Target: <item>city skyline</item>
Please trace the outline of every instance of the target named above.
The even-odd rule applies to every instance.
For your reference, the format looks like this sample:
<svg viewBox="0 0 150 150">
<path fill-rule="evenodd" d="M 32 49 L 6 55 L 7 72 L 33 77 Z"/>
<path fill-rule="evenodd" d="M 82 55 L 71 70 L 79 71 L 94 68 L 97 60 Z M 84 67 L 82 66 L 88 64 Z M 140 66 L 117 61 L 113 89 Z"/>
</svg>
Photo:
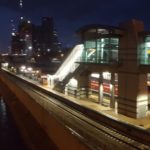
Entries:
<svg viewBox="0 0 150 150">
<path fill-rule="evenodd" d="M 21 13 L 19 6 L 19 0 L 14 0 L 10 1 L 6 0 L 0 2 L 1 12 L 0 16 L 1 18 L 1 26 L 0 30 L 1 34 L 0 39 L 0 51 L 6 51 L 10 45 L 11 25 L 11 19 L 15 19 L 14 20 L 17 25 L 17 19 L 21 14 L 32 21 L 32 22 L 36 24 L 40 24 L 41 17 L 53 17 L 55 26 L 58 32 L 59 38 L 63 45 L 64 46 L 72 46 L 76 44 L 78 39 L 75 35 L 75 31 L 82 26 L 88 24 L 96 23 L 103 24 L 115 25 L 117 26 L 120 22 L 134 18 L 137 19 L 142 20 L 145 24 L 146 29 L 150 29 L 150 25 L 148 13 L 149 2 L 148 0 L 140 1 L 133 0 L 131 1 L 128 0 L 124 1 L 114 0 L 113 2 L 108 0 L 96 0 L 92 1 L 88 0 L 78 0 L 74 1 L 64 0 L 58 0 L 52 1 L 46 0 L 32 1 L 26 0 L 23 4 L 23 8 Z"/>
</svg>

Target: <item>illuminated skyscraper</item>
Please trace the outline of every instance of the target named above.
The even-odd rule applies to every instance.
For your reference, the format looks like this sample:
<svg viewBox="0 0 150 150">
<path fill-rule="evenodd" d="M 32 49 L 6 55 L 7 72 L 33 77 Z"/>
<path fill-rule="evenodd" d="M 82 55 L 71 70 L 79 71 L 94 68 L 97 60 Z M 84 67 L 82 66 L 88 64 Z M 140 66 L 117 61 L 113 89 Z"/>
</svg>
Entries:
<svg viewBox="0 0 150 150">
<path fill-rule="evenodd" d="M 41 26 L 34 26 L 33 33 L 33 46 L 35 54 L 46 55 L 46 56 L 51 55 L 52 52 L 57 52 L 61 50 L 61 45 L 59 41 L 58 40 L 58 36 L 56 31 L 54 27 L 53 18 L 51 17 L 44 17 L 42 18 L 42 22 Z"/>
<path fill-rule="evenodd" d="M 53 53 L 61 51 L 61 45 L 59 41 L 58 40 L 58 36 L 54 26 L 53 18 L 51 17 L 43 17 L 40 26 L 33 25 L 31 22 L 31 21 L 25 19 L 22 14 L 23 4 L 23 0 L 20 0 L 19 2 L 19 6 L 21 15 L 20 16 L 17 32 L 13 25 L 13 20 L 12 23 L 12 33 L 11 48 L 11 52 L 12 54 L 17 53 L 22 54 L 26 54 L 30 57 L 33 53 L 36 57 L 37 55 L 44 56 L 51 56 L 52 54 Z"/>
<path fill-rule="evenodd" d="M 20 53 L 23 54 L 31 55 L 32 53 L 32 25 L 30 21 L 25 20 L 21 20 L 21 21 L 18 27 L 18 31 L 20 38 L 20 43 L 22 43 L 22 48 L 24 48 L 20 50 Z"/>
<path fill-rule="evenodd" d="M 13 20 L 11 21 L 12 25 L 12 32 L 11 49 L 11 53 L 14 54 L 24 54 L 31 55 L 32 53 L 32 26 L 31 21 L 27 20 L 25 20 L 22 14 L 23 4 L 23 0 L 20 0 L 19 2 L 20 14 L 21 14 L 19 19 L 19 23 L 17 31 L 16 30 L 14 27 L 13 22 L 14 24 Z"/>
</svg>

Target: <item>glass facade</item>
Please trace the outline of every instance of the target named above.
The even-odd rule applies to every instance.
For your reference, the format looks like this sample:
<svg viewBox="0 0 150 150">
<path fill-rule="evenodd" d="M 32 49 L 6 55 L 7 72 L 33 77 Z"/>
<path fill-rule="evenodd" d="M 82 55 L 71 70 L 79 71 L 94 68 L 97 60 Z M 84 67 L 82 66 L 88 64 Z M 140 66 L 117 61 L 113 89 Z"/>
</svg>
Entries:
<svg viewBox="0 0 150 150">
<path fill-rule="evenodd" d="M 84 51 L 82 55 L 82 61 L 85 62 L 102 63 L 116 63 L 118 60 L 118 50 L 119 38 L 117 37 L 105 37 L 107 38 L 103 37 L 105 38 L 97 38 L 93 40 L 94 39 L 90 40 L 92 39 L 88 40 L 85 40 L 84 45 Z"/>
<path fill-rule="evenodd" d="M 139 53 L 140 57 L 139 55 L 140 59 L 140 64 L 148 64 L 149 66 L 150 62 L 150 35 L 149 35 L 145 37 L 144 40 L 143 44 L 141 46 L 139 51 L 140 51 Z"/>
</svg>

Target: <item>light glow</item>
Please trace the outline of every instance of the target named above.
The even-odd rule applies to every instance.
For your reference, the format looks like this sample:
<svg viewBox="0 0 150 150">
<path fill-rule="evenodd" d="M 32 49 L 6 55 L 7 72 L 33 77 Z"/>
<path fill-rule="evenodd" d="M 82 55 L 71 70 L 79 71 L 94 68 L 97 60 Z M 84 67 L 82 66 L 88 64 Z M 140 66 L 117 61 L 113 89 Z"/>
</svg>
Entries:
<svg viewBox="0 0 150 150">
<path fill-rule="evenodd" d="M 28 71 L 32 71 L 34 69 L 32 67 L 28 67 L 27 69 Z"/>
<path fill-rule="evenodd" d="M 148 97 L 147 93 L 143 94 L 145 93 L 141 94 L 140 93 L 137 97 L 137 101 L 138 101 L 137 105 L 140 106 L 138 105 L 143 105 L 148 103 L 148 101 L 144 101 L 142 100 L 147 100 L 148 98 Z"/>
<path fill-rule="evenodd" d="M 36 70 L 36 74 L 37 74 L 41 71 L 38 70 Z"/>
<path fill-rule="evenodd" d="M 102 74 L 104 79 L 111 80 L 111 73 L 109 72 L 103 72 Z"/>
<path fill-rule="evenodd" d="M 30 24 L 32 22 L 29 20 L 26 22 Z"/>
<path fill-rule="evenodd" d="M 100 74 L 96 73 L 93 73 L 92 72 L 91 77 L 98 78 L 100 77 Z"/>
<path fill-rule="evenodd" d="M 62 52 L 61 57 L 64 57 L 64 54 Z"/>
<path fill-rule="evenodd" d="M 13 31 L 12 34 L 12 36 L 15 36 L 16 35 Z"/>
<path fill-rule="evenodd" d="M 150 47 L 150 42 L 146 42 L 146 47 Z"/>
<path fill-rule="evenodd" d="M 96 49 L 90 49 L 89 48 L 90 52 L 87 57 L 89 57 L 93 54 L 95 53 Z"/>
<path fill-rule="evenodd" d="M 26 69 L 26 66 L 21 66 L 21 69 Z"/>
<path fill-rule="evenodd" d="M 2 63 L 3 68 L 4 67 L 8 67 L 9 63 Z"/>
<path fill-rule="evenodd" d="M 73 87 L 76 87 L 76 89 L 78 85 L 78 81 L 76 79 L 72 78 L 71 78 L 69 82 L 69 85 Z"/>
<path fill-rule="evenodd" d="M 29 46 L 28 49 L 31 50 L 32 50 L 32 46 Z"/>
<path fill-rule="evenodd" d="M 23 6 L 23 0 L 20 0 L 19 4 L 22 9 Z"/>
</svg>

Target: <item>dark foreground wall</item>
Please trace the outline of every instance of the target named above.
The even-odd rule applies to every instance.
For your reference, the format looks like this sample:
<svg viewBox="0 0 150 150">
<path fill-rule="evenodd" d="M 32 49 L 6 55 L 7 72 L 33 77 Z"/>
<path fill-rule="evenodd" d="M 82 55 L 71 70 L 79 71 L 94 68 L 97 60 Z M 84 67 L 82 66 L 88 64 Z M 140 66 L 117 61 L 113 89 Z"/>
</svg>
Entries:
<svg viewBox="0 0 150 150">
<path fill-rule="evenodd" d="M 27 150 L 27 148 L 23 141 L 23 139 L 22 139 L 20 134 L 15 124 L 11 114 L 10 113 L 8 108 L 2 97 L 0 99 L 0 149 L 3 150 Z"/>
<path fill-rule="evenodd" d="M 5 98 L 5 102 L 6 102 L 10 110 L 11 114 L 12 114 L 23 137 L 28 148 L 32 150 L 52 150 L 56 150 L 58 149 L 54 143 L 52 142 L 48 136 L 43 130 L 35 119 L 31 114 L 19 100 L 11 91 L 7 86 L 0 81 L 0 89 L 2 94 L 3 92 L 3 97 Z"/>
<path fill-rule="evenodd" d="M 29 149 L 34 150 L 58 150 L 56 149 L 65 150 L 85 150 L 89 149 L 85 146 L 74 136 L 67 130 L 54 118 L 45 110 L 39 104 L 35 102 L 33 98 L 31 97 L 24 91 L 18 86 L 13 83 L 11 79 L 10 80 L 6 73 L 0 73 L 0 93 L 2 93 L 9 108 L 18 126 Z"/>
</svg>

